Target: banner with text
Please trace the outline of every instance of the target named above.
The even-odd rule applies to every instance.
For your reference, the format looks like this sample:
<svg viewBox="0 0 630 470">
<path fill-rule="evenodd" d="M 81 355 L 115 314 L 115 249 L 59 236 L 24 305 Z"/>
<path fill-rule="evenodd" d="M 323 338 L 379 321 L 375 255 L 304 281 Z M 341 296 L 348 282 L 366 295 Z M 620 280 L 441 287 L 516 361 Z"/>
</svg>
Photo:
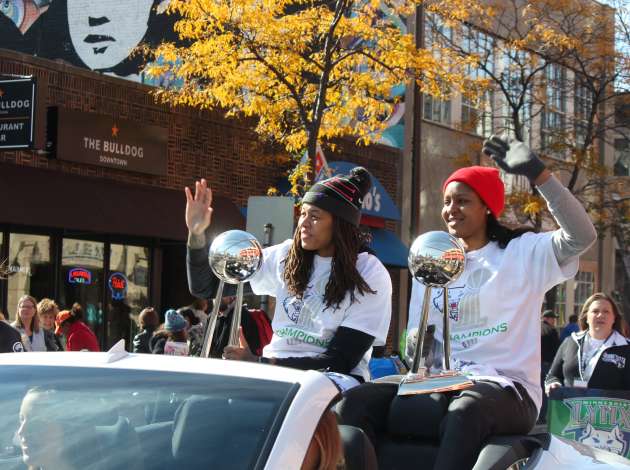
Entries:
<svg viewBox="0 0 630 470">
<path fill-rule="evenodd" d="M 551 391 L 548 409 L 548 419 L 549 431 L 553 434 L 622 456 L 630 459 L 630 391 L 621 391 L 562 387 Z"/>
<path fill-rule="evenodd" d="M 30 148 L 33 143 L 33 130 L 35 103 L 35 93 L 36 87 L 34 78 L 18 78 L 14 79 L 6 79 L 0 80 L 0 149 L 9 149 Z"/>
</svg>

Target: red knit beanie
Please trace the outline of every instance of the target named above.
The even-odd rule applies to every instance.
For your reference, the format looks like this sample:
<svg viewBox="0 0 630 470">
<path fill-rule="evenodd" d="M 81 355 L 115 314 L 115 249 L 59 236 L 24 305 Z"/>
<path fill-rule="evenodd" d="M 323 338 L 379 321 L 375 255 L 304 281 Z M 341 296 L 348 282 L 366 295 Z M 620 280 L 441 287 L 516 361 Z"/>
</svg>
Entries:
<svg viewBox="0 0 630 470">
<path fill-rule="evenodd" d="M 498 218 L 502 212 L 504 207 L 504 184 L 500 178 L 498 169 L 490 167 L 473 166 L 458 169 L 452 173 L 444 183 L 442 190 L 444 191 L 449 183 L 455 181 L 464 183 L 473 189 L 496 218 Z"/>
</svg>

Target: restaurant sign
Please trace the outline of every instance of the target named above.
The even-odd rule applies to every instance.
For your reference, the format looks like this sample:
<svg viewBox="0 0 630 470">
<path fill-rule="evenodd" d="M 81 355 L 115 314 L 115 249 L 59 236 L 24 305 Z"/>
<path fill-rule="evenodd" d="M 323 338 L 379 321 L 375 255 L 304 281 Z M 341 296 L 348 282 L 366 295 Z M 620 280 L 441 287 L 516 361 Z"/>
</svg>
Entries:
<svg viewBox="0 0 630 470">
<path fill-rule="evenodd" d="M 59 108 L 56 112 L 57 135 L 56 140 L 56 155 L 58 159 L 156 175 L 166 175 L 167 167 L 167 130 L 157 126 L 95 114 Z"/>
<path fill-rule="evenodd" d="M 36 87 L 34 78 L 18 78 L 14 79 L 6 79 L 0 80 L 0 149 L 11 149 L 30 148 L 33 143 L 33 130 L 35 103 L 35 93 Z"/>
</svg>

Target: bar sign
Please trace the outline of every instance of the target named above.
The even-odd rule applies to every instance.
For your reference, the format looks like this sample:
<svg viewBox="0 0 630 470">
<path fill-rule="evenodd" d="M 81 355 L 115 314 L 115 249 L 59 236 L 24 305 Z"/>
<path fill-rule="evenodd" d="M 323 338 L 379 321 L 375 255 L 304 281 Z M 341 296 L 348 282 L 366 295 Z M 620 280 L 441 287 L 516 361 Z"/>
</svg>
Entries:
<svg viewBox="0 0 630 470">
<path fill-rule="evenodd" d="M 36 86 L 34 78 L 19 78 L 15 79 L 6 79 L 0 80 L 0 149 L 9 149 L 30 148 L 33 143 L 33 130 Z"/>
</svg>

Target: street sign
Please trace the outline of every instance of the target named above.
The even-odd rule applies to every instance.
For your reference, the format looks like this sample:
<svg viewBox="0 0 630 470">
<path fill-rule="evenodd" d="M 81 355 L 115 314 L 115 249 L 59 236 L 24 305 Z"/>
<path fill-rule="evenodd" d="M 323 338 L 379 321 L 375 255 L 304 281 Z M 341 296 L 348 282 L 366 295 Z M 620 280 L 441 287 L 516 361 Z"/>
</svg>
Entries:
<svg viewBox="0 0 630 470">
<path fill-rule="evenodd" d="M 13 79 L 4 79 L 0 80 L 0 149 L 9 149 L 30 148 L 33 143 L 34 117 L 35 103 L 35 94 L 36 86 L 34 78 L 17 78 Z"/>
</svg>

